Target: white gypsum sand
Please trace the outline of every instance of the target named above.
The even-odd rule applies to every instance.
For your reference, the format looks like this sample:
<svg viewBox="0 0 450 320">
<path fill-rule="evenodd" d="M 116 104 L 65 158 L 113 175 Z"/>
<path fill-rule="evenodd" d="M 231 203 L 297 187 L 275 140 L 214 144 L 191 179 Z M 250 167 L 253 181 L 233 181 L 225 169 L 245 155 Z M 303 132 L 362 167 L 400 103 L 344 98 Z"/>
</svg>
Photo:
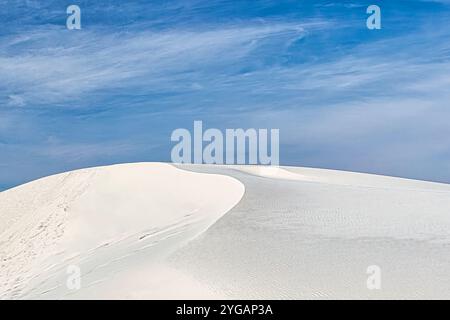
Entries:
<svg viewBox="0 0 450 320">
<path fill-rule="evenodd" d="M 0 251 L 1 257 L 0 298 L 89 298 L 181 298 L 273 298 L 354 298 L 359 299 L 382 298 L 450 298 L 450 185 L 339 171 L 290 167 L 183 165 L 144 163 L 86 169 L 46 178 L 0 193 Z M 381 267 L 381 290 L 369 290 L 366 284 L 370 264 Z M 81 268 L 81 288 L 73 291 L 66 286 L 68 275 L 66 271 L 71 264 Z"/>
<path fill-rule="evenodd" d="M 239 203 L 201 236 L 170 257 L 171 264 L 183 272 L 190 274 L 216 291 L 225 293 L 229 298 L 270 299 L 334 299 L 450 298 L 450 185 L 364 174 L 305 168 L 285 167 L 281 168 L 254 166 L 222 166 L 186 165 L 180 167 L 198 172 L 212 172 L 232 176 L 244 183 L 247 192 Z M 381 268 L 381 290 L 371 290 L 367 289 L 367 267 L 375 264 Z"/>
<path fill-rule="evenodd" d="M 243 185 L 235 179 L 225 176 L 201 174 L 180 170 L 168 164 L 154 163 L 141 163 L 86 169 L 49 177 L 0 193 L 0 253 L 1 259 L 0 298 L 102 298 L 139 297 L 139 292 L 132 288 L 133 284 L 147 283 L 151 288 L 142 293 L 143 297 L 157 297 L 183 293 L 182 285 L 186 286 L 190 295 L 204 297 L 210 296 L 208 290 L 192 282 L 189 277 L 159 266 L 162 260 L 178 248 L 205 230 L 239 201 L 244 191 Z M 68 278 L 67 269 L 71 264 L 81 268 L 81 290 L 71 290 L 65 285 Z M 144 265 L 148 273 L 142 274 L 141 269 Z M 168 280 L 174 281 L 171 289 Z"/>
</svg>

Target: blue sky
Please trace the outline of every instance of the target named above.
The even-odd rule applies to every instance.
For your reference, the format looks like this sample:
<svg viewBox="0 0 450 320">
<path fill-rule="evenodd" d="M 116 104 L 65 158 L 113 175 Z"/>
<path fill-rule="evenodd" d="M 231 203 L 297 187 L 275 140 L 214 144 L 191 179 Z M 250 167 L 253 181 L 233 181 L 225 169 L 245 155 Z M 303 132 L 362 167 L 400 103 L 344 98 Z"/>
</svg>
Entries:
<svg viewBox="0 0 450 320">
<path fill-rule="evenodd" d="M 206 128 L 280 128 L 280 164 L 308 166 L 366 172 L 446 182 L 450 182 L 450 1 L 181 1 L 0 1 L 0 190 L 50 174 L 84 167 L 134 161 L 170 161 L 170 133 L 177 128 L 192 128 L 193 120 L 202 120 Z M 366 29 L 366 7 L 374 3 L 381 7 L 382 30 Z M 66 30 L 66 7 L 71 4 L 80 5 L 82 30 Z"/>
</svg>

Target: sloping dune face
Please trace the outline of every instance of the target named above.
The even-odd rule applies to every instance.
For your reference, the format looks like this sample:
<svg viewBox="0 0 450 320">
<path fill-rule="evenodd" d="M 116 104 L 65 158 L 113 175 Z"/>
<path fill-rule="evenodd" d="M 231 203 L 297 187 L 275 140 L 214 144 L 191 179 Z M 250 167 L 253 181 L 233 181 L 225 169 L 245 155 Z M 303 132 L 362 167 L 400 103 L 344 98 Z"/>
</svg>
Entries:
<svg viewBox="0 0 450 320">
<path fill-rule="evenodd" d="M 189 278 L 164 266 L 164 259 L 172 253 L 203 232 L 240 201 L 245 190 L 243 185 L 236 179 L 226 176 L 195 173 L 181 170 L 167 164 L 151 163 L 141 163 L 86 169 L 52 176 L 0 193 L 0 299 L 21 298 L 148 298 L 169 297 L 174 294 L 183 295 L 183 286 L 191 296 L 208 297 L 209 291 Z M 70 282 L 77 274 L 81 275 L 81 282 Z"/>
<path fill-rule="evenodd" d="M 286 167 L 281 168 L 253 166 L 213 167 L 192 165 L 181 167 L 198 172 L 212 172 L 233 176 L 245 184 L 246 192 L 241 202 L 202 235 L 174 254 L 170 259 L 173 265 L 232 298 L 265 299 L 295 298 L 304 299 L 379 299 L 450 298 L 450 185 L 339 171 Z"/>
</svg>

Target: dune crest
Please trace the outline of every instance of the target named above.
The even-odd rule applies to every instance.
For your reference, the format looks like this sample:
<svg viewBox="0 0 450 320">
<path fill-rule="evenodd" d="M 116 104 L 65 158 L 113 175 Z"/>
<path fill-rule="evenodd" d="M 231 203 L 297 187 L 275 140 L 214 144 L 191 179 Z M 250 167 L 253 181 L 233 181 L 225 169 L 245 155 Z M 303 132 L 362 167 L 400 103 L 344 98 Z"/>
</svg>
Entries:
<svg viewBox="0 0 450 320">
<path fill-rule="evenodd" d="M 102 279 L 129 278 L 128 274 L 145 265 L 156 269 L 163 258 L 204 231 L 238 202 L 244 193 L 244 186 L 236 179 L 226 176 L 187 172 L 164 163 L 137 163 L 85 169 L 51 176 L 0 193 L 0 251 L 1 255 L 0 298 L 62 298 L 81 297 L 94 298 L 99 296 L 126 297 L 126 289 L 121 296 L 116 288 L 98 289 Z M 66 285 L 68 266 L 80 267 L 82 277 L 82 290 L 72 291 Z M 90 293 L 89 287 L 96 287 L 96 293 Z M 186 282 L 186 277 L 180 274 L 179 278 Z M 170 288 L 164 287 L 164 292 L 170 292 Z"/>
</svg>

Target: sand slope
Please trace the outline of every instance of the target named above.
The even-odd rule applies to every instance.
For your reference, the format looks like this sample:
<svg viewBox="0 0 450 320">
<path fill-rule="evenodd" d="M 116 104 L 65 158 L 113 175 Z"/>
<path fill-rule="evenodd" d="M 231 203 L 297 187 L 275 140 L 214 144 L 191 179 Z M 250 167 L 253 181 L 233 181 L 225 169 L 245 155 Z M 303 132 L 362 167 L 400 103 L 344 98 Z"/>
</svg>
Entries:
<svg viewBox="0 0 450 320">
<path fill-rule="evenodd" d="M 214 289 L 233 298 L 298 298 L 302 299 L 335 298 L 369 299 L 374 298 L 450 298 L 450 185 L 346 172 L 293 167 L 275 168 L 251 166 L 222 167 L 190 166 L 189 169 L 199 172 L 213 172 L 233 176 L 245 184 L 246 192 L 242 201 L 200 237 L 191 242 L 188 246 L 171 257 L 172 264 L 184 272 L 188 272 L 204 283 L 211 283 Z M 367 268 L 371 265 L 378 265 L 381 269 L 381 290 L 371 290 L 367 288 Z"/>
<path fill-rule="evenodd" d="M 142 163 L 87 169 L 46 178 L 0 193 L 0 252 L 1 256 L 0 293 L 1 298 L 236 298 L 354 298 L 359 299 L 382 298 L 450 298 L 450 185 L 338 171 L 288 167 L 178 165 Z M 67 268 L 70 264 L 80 266 L 82 273 L 82 285 L 80 291 L 67 289 Z M 369 290 L 366 285 L 368 275 L 366 271 L 369 265 L 379 265 L 382 273 L 381 290 Z"/>
<path fill-rule="evenodd" d="M 1 259 L 0 298 L 70 298 L 125 297 L 135 293 L 125 287 L 109 287 L 114 281 L 128 278 L 138 273 L 143 264 L 156 270 L 162 259 L 206 229 L 240 200 L 244 192 L 244 187 L 238 180 L 225 176 L 199 174 L 180 170 L 168 164 L 144 163 L 140 164 L 121 165 L 81 170 L 49 177 L 0 193 L 0 253 Z M 70 265 L 80 266 L 82 274 L 82 290 L 77 291 L 67 290 L 67 269 Z M 167 285 L 157 283 L 163 274 L 154 274 L 155 282 L 146 296 L 157 297 L 168 290 Z M 167 277 L 190 283 L 190 278 L 172 273 Z M 192 293 L 203 289 L 193 286 Z M 126 281 L 138 281 L 132 277 Z"/>
</svg>

